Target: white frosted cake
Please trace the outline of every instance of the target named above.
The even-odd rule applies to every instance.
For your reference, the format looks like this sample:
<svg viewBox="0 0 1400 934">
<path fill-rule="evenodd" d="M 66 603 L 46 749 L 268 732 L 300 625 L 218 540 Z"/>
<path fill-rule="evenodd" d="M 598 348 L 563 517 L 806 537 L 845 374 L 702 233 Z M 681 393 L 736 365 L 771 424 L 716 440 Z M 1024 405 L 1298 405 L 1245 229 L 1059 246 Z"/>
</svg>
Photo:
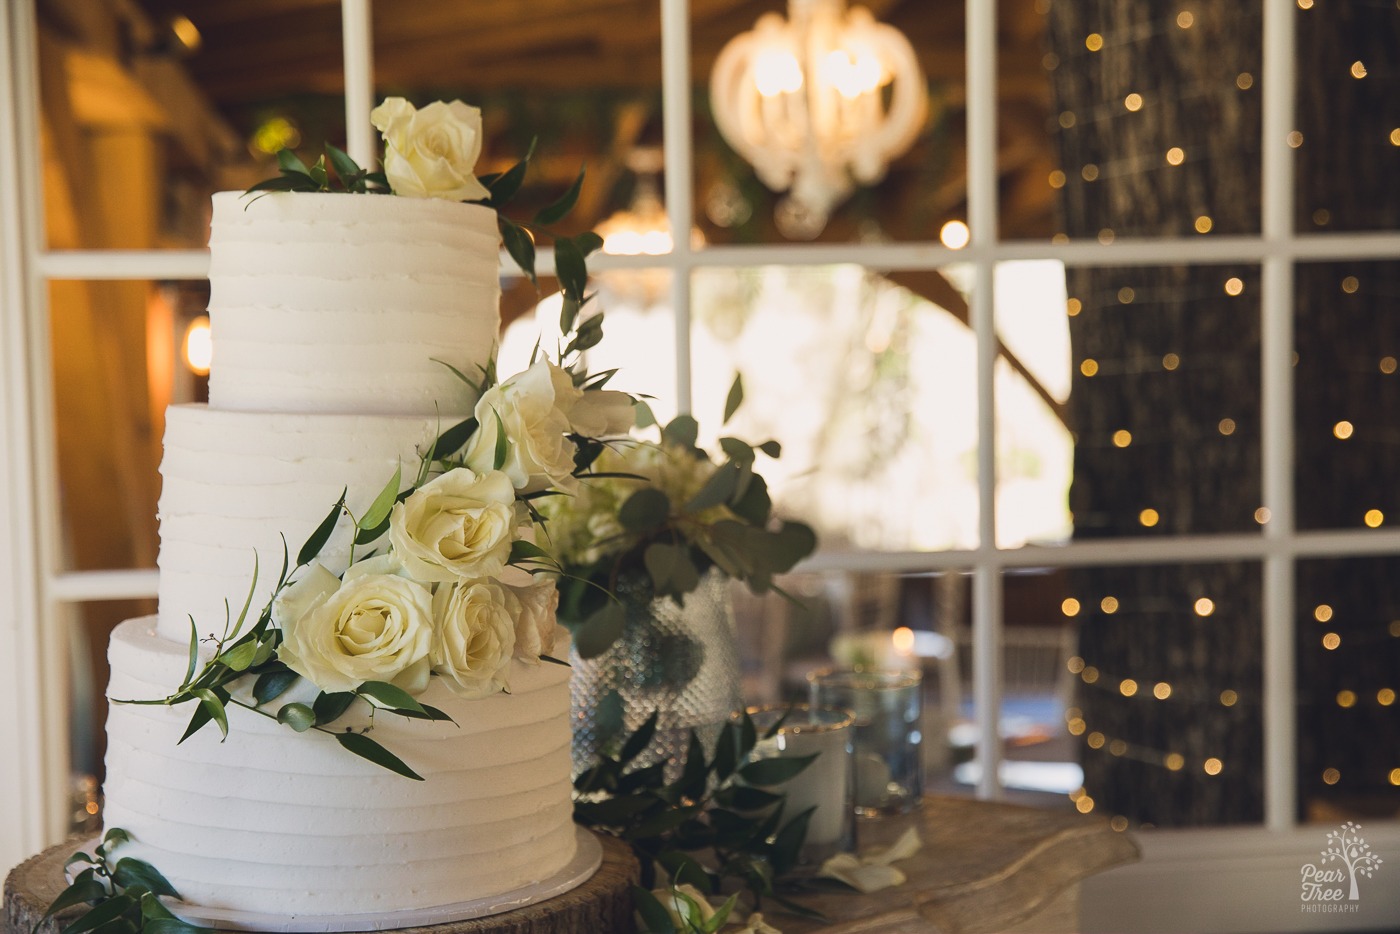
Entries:
<svg viewBox="0 0 1400 934">
<path fill-rule="evenodd" d="M 300 193 L 253 196 L 216 194 L 211 235 L 210 309 L 214 350 L 209 405 L 175 406 L 168 413 L 162 474 L 159 616 L 126 621 L 111 639 L 109 698 L 148 699 L 169 695 L 184 679 L 192 616 L 202 636 L 223 631 L 226 602 L 235 617 L 249 591 L 255 551 L 262 566 L 251 613 L 266 604 L 282 564 L 283 538 L 293 555 L 346 487 L 349 511 L 360 516 L 401 463 L 407 488 L 431 439 L 472 411 L 474 392 L 435 359 L 471 374 L 490 359 L 499 327 L 495 212 L 476 205 L 392 196 Z M 193 707 L 111 705 L 107 723 L 106 825 L 127 830 L 134 840 L 120 852 L 152 863 L 193 906 L 288 917 L 410 911 L 512 893 L 559 872 L 576 854 L 571 811 L 568 668 L 510 661 L 509 692 L 466 701 L 434 679 L 419 699 L 451 715 L 456 725 L 377 714 L 370 734 L 426 780 L 414 782 L 347 753 L 329 735 L 299 732 L 246 710 L 230 707 L 227 741 L 212 726 L 179 743 Z M 320 562 L 339 575 L 349 559 L 349 531 L 343 528 L 320 553 Z M 367 726 L 367 705 L 359 701 L 336 728 Z"/>
</svg>

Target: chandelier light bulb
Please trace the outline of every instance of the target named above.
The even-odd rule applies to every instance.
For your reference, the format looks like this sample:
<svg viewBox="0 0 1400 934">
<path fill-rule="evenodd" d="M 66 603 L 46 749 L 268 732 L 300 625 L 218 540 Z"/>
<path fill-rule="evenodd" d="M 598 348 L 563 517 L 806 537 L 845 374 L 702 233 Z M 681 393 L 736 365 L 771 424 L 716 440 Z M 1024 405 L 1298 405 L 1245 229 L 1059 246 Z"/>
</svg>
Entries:
<svg viewBox="0 0 1400 934">
<path fill-rule="evenodd" d="M 801 220 L 787 225 L 804 236 L 819 233 L 834 207 L 849 195 L 855 184 L 870 185 L 883 177 L 889 161 L 909 149 L 922 128 L 928 111 L 926 82 L 912 47 L 898 29 L 877 22 L 864 7 L 845 8 L 845 0 L 789 0 L 787 20 L 775 12 L 760 17 L 753 29 L 734 38 L 720 51 L 711 76 L 711 105 L 718 129 L 732 148 L 753 165 L 760 180 L 773 191 L 788 192 L 786 213 Z"/>
</svg>

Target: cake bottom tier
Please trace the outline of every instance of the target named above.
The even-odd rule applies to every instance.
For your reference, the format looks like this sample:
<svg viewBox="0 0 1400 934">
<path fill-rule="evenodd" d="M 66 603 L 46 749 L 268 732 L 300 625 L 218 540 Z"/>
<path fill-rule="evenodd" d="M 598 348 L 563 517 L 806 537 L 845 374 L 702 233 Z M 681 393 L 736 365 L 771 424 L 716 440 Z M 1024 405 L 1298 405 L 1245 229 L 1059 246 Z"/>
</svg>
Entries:
<svg viewBox="0 0 1400 934">
<path fill-rule="evenodd" d="M 464 702 L 435 681 L 421 700 L 450 713 L 457 725 L 378 715 L 371 735 L 425 778 L 420 782 L 396 775 L 344 751 L 333 738 L 318 732 L 300 733 L 246 710 L 230 707 L 227 741 L 212 724 L 178 744 L 194 708 L 113 703 L 109 710 L 105 825 L 124 828 L 134 840 L 116 853 L 146 860 L 162 872 L 190 905 L 267 914 L 326 915 L 418 909 L 496 896 L 547 879 L 571 862 L 576 846 L 572 821 L 568 670 L 554 665 L 529 666 L 512 662 L 510 693 Z M 184 677 L 188 648 L 155 635 L 155 618 L 145 617 L 119 625 L 110 642 L 110 699 L 143 700 L 166 696 Z M 352 711 L 345 723 L 358 730 L 369 721 Z"/>
</svg>

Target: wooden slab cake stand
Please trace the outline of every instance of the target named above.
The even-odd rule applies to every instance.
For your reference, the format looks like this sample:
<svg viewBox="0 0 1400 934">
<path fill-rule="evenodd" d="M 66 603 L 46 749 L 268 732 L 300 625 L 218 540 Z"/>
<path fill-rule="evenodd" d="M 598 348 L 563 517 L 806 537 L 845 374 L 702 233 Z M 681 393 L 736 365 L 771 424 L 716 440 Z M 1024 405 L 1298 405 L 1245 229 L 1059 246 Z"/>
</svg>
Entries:
<svg viewBox="0 0 1400 934">
<path fill-rule="evenodd" d="M 603 851 L 602 864 L 592 877 L 569 892 L 528 907 L 486 917 L 431 926 L 399 929 L 399 934 L 574 934 L 578 932 L 631 931 L 632 901 L 630 886 L 638 880 L 638 866 L 627 845 L 613 837 L 599 836 Z M 3 934 L 30 934 L 50 903 L 64 887 L 63 865 L 76 846 L 72 841 L 47 850 L 16 867 L 5 881 Z"/>
</svg>

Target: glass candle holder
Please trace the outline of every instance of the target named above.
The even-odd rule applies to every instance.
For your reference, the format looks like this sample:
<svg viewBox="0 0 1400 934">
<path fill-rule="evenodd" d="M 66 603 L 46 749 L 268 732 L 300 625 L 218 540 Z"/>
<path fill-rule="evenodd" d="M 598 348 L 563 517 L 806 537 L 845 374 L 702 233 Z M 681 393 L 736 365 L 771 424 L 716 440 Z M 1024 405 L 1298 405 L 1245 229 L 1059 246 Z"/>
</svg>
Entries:
<svg viewBox="0 0 1400 934">
<path fill-rule="evenodd" d="M 784 821 L 815 805 L 799 860 L 802 865 L 815 866 L 839 852 L 853 852 L 855 848 L 853 749 L 853 717 L 849 711 L 803 704 L 775 705 L 747 709 L 761 738 L 781 719 L 782 723 L 771 738 L 760 740 L 754 751 L 754 759 L 779 757 L 794 758 L 816 754 L 817 758 L 792 779 L 765 789 L 785 793 Z"/>
<path fill-rule="evenodd" d="M 919 804 L 922 794 L 921 672 L 914 670 L 864 670 L 824 669 L 808 674 L 811 701 L 813 705 L 848 709 L 854 714 L 855 810 L 861 817 L 871 817 L 908 812 Z"/>
</svg>

